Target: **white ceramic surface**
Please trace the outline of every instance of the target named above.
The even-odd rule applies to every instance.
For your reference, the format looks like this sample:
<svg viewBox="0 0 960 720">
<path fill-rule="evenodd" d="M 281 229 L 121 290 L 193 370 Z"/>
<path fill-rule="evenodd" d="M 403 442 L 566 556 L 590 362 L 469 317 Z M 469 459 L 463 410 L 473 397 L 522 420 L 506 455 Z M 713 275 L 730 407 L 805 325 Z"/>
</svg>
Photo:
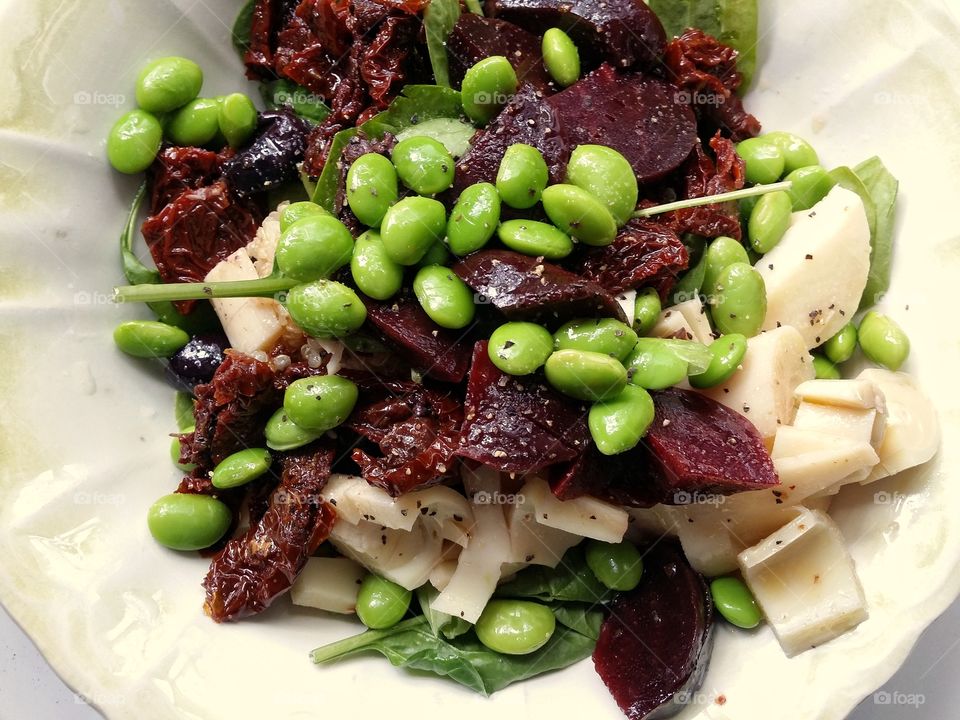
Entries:
<svg viewBox="0 0 960 720">
<path fill-rule="evenodd" d="M 207 70 L 206 95 L 245 87 L 228 38 L 236 1 L 41 0 L 3 4 L 0 14 L 0 425 L 0 598 L 64 679 L 113 718 L 313 718 L 347 710 L 369 716 L 438 717 L 452 708 L 464 720 L 496 714 L 502 718 L 620 717 L 589 662 L 483 699 L 440 680 L 401 674 L 374 657 L 317 670 L 306 658 L 308 649 L 356 630 L 351 622 L 292 608 L 284 601 L 256 620 L 216 627 L 201 612 L 205 560 L 164 551 L 151 541 L 143 519 L 148 505 L 177 482 L 166 453 L 172 428 L 172 393 L 151 366 L 119 355 L 109 337 L 115 322 L 142 315 L 141 308 L 111 306 L 108 291 L 120 281 L 116 237 L 136 181 L 112 174 L 104 164 L 102 137 L 120 111 L 131 105 L 134 74 L 145 59 L 168 54 L 191 55 Z M 953 221 L 960 178 L 958 19 L 943 2 L 765 2 L 761 74 L 748 105 L 769 128 L 792 129 L 811 138 L 827 164 L 851 164 L 878 153 L 901 181 L 895 280 L 884 306 L 901 320 L 915 344 L 909 367 L 938 402 L 946 440 L 940 456 L 926 468 L 841 495 L 832 512 L 849 540 L 867 593 L 871 617 L 854 632 L 789 661 L 766 628 L 748 635 L 721 627 L 709 676 L 684 718 L 751 720 L 838 720 L 897 669 L 922 629 L 956 597 L 960 584 L 960 522 L 957 518 L 960 421 L 956 376 L 960 347 L 951 311 L 960 264 L 960 243 Z"/>
</svg>

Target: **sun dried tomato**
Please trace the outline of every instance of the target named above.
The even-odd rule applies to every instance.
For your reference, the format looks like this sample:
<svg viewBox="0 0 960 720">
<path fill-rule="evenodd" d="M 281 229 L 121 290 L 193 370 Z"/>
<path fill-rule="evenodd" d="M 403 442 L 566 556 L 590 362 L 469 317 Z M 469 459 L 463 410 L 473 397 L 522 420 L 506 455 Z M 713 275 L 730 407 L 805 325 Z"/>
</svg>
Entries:
<svg viewBox="0 0 960 720">
<path fill-rule="evenodd" d="M 169 203 L 186 190 L 196 190 L 215 181 L 219 176 L 220 163 L 224 158 L 214 152 L 195 147 L 165 146 L 147 172 L 147 185 L 150 191 L 150 214 L 157 214 Z"/>
</svg>

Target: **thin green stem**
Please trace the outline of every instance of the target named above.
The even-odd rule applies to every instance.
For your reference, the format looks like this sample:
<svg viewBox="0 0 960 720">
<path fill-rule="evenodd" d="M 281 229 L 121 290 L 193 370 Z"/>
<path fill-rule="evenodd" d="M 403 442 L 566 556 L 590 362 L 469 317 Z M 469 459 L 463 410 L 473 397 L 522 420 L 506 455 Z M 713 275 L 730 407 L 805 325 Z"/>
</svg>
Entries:
<svg viewBox="0 0 960 720">
<path fill-rule="evenodd" d="M 268 297 L 294 287 L 298 282 L 288 278 L 265 278 L 254 280 L 230 281 L 203 283 L 151 284 L 117 287 L 114 291 L 114 302 L 150 302 L 173 301 L 221 298 Z"/>
<path fill-rule="evenodd" d="M 760 185 L 719 194 L 687 199 L 650 207 L 639 210 L 632 215 L 636 218 L 645 218 L 664 213 L 683 209 L 715 204 L 763 195 L 772 192 L 789 190 L 793 182 L 788 180 L 770 184 Z"/>
<path fill-rule="evenodd" d="M 390 628 L 382 630 L 367 630 L 359 634 L 322 646 L 311 651 L 310 656 L 314 663 L 321 664 L 367 648 L 381 640 L 396 634 L 413 629 L 425 629 L 429 627 L 425 616 L 419 615 L 403 621 Z"/>
</svg>

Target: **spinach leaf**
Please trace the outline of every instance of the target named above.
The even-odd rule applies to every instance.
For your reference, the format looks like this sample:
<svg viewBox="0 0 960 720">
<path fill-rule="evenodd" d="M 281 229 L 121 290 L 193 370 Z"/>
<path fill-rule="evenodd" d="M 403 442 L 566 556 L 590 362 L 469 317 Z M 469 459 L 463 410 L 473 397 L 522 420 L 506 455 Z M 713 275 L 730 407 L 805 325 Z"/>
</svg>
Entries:
<svg viewBox="0 0 960 720">
<path fill-rule="evenodd" d="M 895 217 L 895 208 L 899 184 L 897 180 L 887 169 L 878 157 L 873 157 L 854 167 L 854 171 L 869 193 L 874 203 L 876 214 L 876 231 L 872 236 L 870 267 L 867 283 L 860 304 L 861 310 L 876 304 L 889 287 L 893 249 L 893 236 Z"/>
<path fill-rule="evenodd" d="M 871 195 L 862 181 L 850 167 L 840 166 L 830 171 L 829 176 L 836 184 L 859 195 L 863 203 L 871 239 L 871 246 L 875 242 L 876 230 L 876 207 Z"/>
<path fill-rule="evenodd" d="M 578 603 L 564 603 L 551 606 L 558 623 L 564 626 L 596 641 L 599 637 L 600 630 L 604 619 L 604 613 L 596 607 Z"/>
<path fill-rule="evenodd" d="M 340 173 L 338 165 L 344 147 L 357 132 L 357 128 L 350 128 L 340 131 L 333 137 L 327 159 L 320 176 L 317 181 L 312 200 L 331 213 L 335 213 L 335 206 L 337 194 L 339 189 Z"/>
<path fill-rule="evenodd" d="M 459 0 L 430 0 L 425 9 L 423 22 L 428 53 L 435 80 L 436 85 L 450 88 L 449 66 L 446 45 L 447 38 L 460 16 L 460 7 Z"/>
<path fill-rule="evenodd" d="M 289 80 L 282 78 L 260 84 L 260 93 L 266 106 L 271 109 L 287 107 L 300 116 L 315 123 L 320 123 L 330 114 L 331 110 L 318 95 L 307 88 Z"/>
<path fill-rule="evenodd" d="M 482 16 L 484 15 L 483 9 L 480 0 L 464 0 L 465 7 L 470 13 Z"/>
<path fill-rule="evenodd" d="M 401 95 L 394 99 L 388 108 L 364 123 L 360 128 L 369 138 L 380 139 L 388 132 L 395 135 L 410 127 L 435 118 L 450 118 L 459 119 L 463 113 L 459 92 L 450 88 L 433 85 L 407 85 L 403 90 Z"/>
<path fill-rule="evenodd" d="M 232 43 L 235 49 L 242 59 L 250 45 L 250 38 L 254 11 L 256 4 L 256 0 L 248 0 L 241 9 L 236 17 L 232 29 Z"/>
<path fill-rule="evenodd" d="M 468 150 L 476 129 L 473 125 L 458 119 L 448 118 L 433 118 L 408 127 L 396 135 L 398 142 L 409 137 L 418 137 L 425 136 L 436 140 L 442 144 L 455 159 L 464 155 Z"/>
<path fill-rule="evenodd" d="M 127 280 L 131 285 L 146 284 L 155 284 L 161 281 L 159 273 L 154 269 L 149 268 L 143 264 L 133 251 L 133 246 L 136 238 L 137 222 L 141 206 L 146 195 L 146 182 L 140 185 L 132 203 L 120 239 L 122 269 Z"/>
<path fill-rule="evenodd" d="M 177 427 L 180 432 L 185 432 L 195 424 L 194 405 L 192 393 L 180 391 L 175 394 L 175 403 L 174 410 Z"/>
<path fill-rule="evenodd" d="M 582 545 L 569 549 L 555 569 L 543 566 L 531 566 L 519 572 L 514 580 L 499 587 L 496 594 L 502 597 L 529 598 L 547 602 L 558 601 L 583 602 L 593 604 L 606 601 L 612 597 L 612 592 L 600 582 L 586 564 Z"/>
<path fill-rule="evenodd" d="M 472 629 L 472 624 L 463 619 L 432 609 L 430 605 L 439 593 L 431 584 L 425 584 L 416 590 L 416 594 L 421 610 L 429 625 L 432 633 L 437 637 L 441 636 L 449 640 L 464 634 Z"/>
</svg>

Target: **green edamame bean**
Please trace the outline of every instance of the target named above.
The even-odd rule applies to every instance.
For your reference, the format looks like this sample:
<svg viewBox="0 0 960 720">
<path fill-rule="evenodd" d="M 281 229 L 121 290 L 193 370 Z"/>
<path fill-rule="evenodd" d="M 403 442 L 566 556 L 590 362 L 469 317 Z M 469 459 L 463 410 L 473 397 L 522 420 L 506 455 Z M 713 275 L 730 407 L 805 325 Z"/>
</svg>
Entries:
<svg viewBox="0 0 960 720">
<path fill-rule="evenodd" d="M 828 359 L 821 355 L 813 354 L 813 366 L 816 379 L 841 379 L 842 377 L 838 368 Z"/>
<path fill-rule="evenodd" d="M 257 110 L 252 101 L 248 96 L 242 93 L 232 93 L 221 98 L 219 105 L 218 125 L 220 130 L 230 147 L 239 148 L 251 138 L 256 129 L 258 118 Z"/>
<path fill-rule="evenodd" d="M 502 243 L 512 250 L 531 256 L 541 256 L 547 259 L 558 259 L 563 258 L 571 254 L 574 248 L 574 244 L 571 238 L 553 225 L 536 221 L 523 219 L 508 220 L 501 224 L 497 231 L 498 237 Z"/>
<path fill-rule="evenodd" d="M 661 338 L 640 338 L 633 350 L 624 362 L 627 369 L 630 383 L 649 390 L 659 390 L 674 386 L 686 379 L 689 368 L 688 362 L 681 357 Z"/>
<path fill-rule="evenodd" d="M 582 319 L 570 321 L 561 326 L 554 334 L 555 350 L 567 349 L 584 350 L 603 353 L 621 361 L 632 351 L 638 340 L 637 333 L 626 324 L 611 318 L 602 318 L 598 319 Z"/>
<path fill-rule="evenodd" d="M 107 153 L 109 161 L 113 168 L 122 173 L 133 174 L 146 170 L 153 162 L 159 150 L 163 136 L 162 126 L 155 116 L 142 110 L 134 110 L 122 116 L 112 127 L 107 140 Z"/>
<path fill-rule="evenodd" d="M 809 143 L 798 136 L 788 132 L 776 131 L 760 136 L 761 139 L 777 146 L 780 150 L 784 158 L 784 173 L 789 173 L 799 168 L 819 164 L 819 159 L 817 153 Z"/>
<path fill-rule="evenodd" d="M 147 519 L 149 530 L 154 539 L 163 546 L 176 550 L 185 551 L 200 550 L 211 546 L 223 537 L 232 523 L 232 512 L 224 503 L 208 495 L 173 493 L 160 498 L 149 509 Z"/>
<path fill-rule="evenodd" d="M 181 107 L 198 96 L 203 82 L 203 72 L 195 62 L 182 57 L 164 57 L 150 63 L 140 72 L 136 85 L 136 102 L 142 109 L 152 113 L 166 113 Z"/>
<path fill-rule="evenodd" d="M 302 428 L 294 423 L 287 415 L 282 407 L 271 416 L 265 427 L 265 435 L 267 447 L 277 451 L 286 451 L 296 449 L 316 440 L 323 433 L 315 433 Z"/>
<path fill-rule="evenodd" d="M 836 183 L 827 170 L 818 164 L 799 168 L 789 173 L 785 179 L 793 183 L 792 187 L 787 191 L 792 201 L 793 211 L 807 210 L 825 197 Z"/>
<path fill-rule="evenodd" d="M 716 386 L 728 380 L 738 369 L 748 349 L 747 338 L 741 334 L 734 333 L 723 335 L 708 346 L 712 356 L 709 367 L 703 372 L 689 377 L 690 385 L 696 388 L 707 388 Z"/>
<path fill-rule="evenodd" d="M 444 145 L 437 140 L 426 136 L 414 136 L 401 141 L 392 150 L 391 159 L 398 175 L 404 185 L 420 195 L 433 195 L 448 189 L 454 180 L 455 164 L 453 158 Z"/>
<path fill-rule="evenodd" d="M 765 283 L 761 275 L 748 263 L 737 262 L 730 265 L 721 272 L 717 280 L 715 288 L 716 295 L 713 299 L 712 308 L 712 317 L 717 328 L 723 334 L 741 334 L 747 337 L 752 337 L 758 333 L 764 322 L 767 306 Z"/>
<path fill-rule="evenodd" d="M 740 218 L 742 223 L 748 223 L 750 215 L 760 196 L 752 196 L 750 197 L 744 198 L 738 201 L 738 209 Z"/>
<path fill-rule="evenodd" d="M 174 414 L 178 430 L 183 433 L 193 431 L 195 427 L 194 417 L 195 409 L 194 399 L 191 393 L 182 391 L 175 392 L 174 407 Z"/>
<path fill-rule="evenodd" d="M 609 211 L 619 226 L 628 222 L 637 205 L 638 195 L 638 186 L 635 173 L 629 161 L 620 153 L 609 147 L 597 145 L 580 145 L 572 152 L 567 168 L 565 182 L 582 188 L 599 200 Z"/>
<path fill-rule="evenodd" d="M 360 328 L 366 320 L 366 308 L 360 299 L 352 289 L 338 282 L 327 280 L 319 280 L 296 286 L 288 292 L 286 307 L 295 323 L 309 335 L 316 338 L 332 338 L 346 335 Z"/>
<path fill-rule="evenodd" d="M 356 160 L 348 170 L 346 182 L 347 203 L 357 219 L 366 226 L 375 228 L 379 227 L 388 209 L 398 200 L 398 179 L 396 170 L 392 162 L 386 157 L 377 153 L 367 153 Z"/>
<path fill-rule="evenodd" d="M 704 255 L 705 259 L 705 271 L 702 289 L 706 295 L 713 295 L 717 280 L 723 269 L 736 262 L 749 263 L 749 258 L 746 250 L 740 242 L 730 237 L 720 236 L 713 240 L 707 248 Z"/>
<path fill-rule="evenodd" d="M 237 452 L 223 459 L 212 471 L 211 480 L 214 487 L 224 489 L 242 486 L 255 480 L 268 471 L 272 462 L 272 458 L 268 450 L 261 448 L 249 448 Z"/>
<path fill-rule="evenodd" d="M 443 241 L 439 240 L 433 243 L 418 263 L 416 267 L 424 267 L 430 265 L 435 265 L 446 266 L 450 264 L 451 256 L 449 251 Z"/>
<path fill-rule="evenodd" d="M 460 329 L 472 323 L 475 313 L 475 307 L 472 290 L 451 270 L 442 266 L 432 265 L 421 268 L 417 273 L 413 282 L 414 293 L 423 309 L 432 320 L 442 327 L 452 329 Z"/>
<path fill-rule="evenodd" d="M 396 625 L 405 615 L 411 602 L 412 592 L 397 584 L 374 574 L 370 574 L 365 577 L 361 584 L 358 594 L 356 606 L 356 611 L 359 618 L 369 629 L 385 629 Z"/>
<path fill-rule="evenodd" d="M 608 355 L 596 352 L 577 350 L 561 350 L 553 353 L 547 360 L 544 367 L 548 382 L 559 391 L 577 399 L 593 401 L 614 397 L 622 391 L 627 382 L 627 371 L 621 363 Z"/>
<path fill-rule="evenodd" d="M 633 329 L 640 335 L 645 335 L 654 327 L 662 311 L 662 303 L 658 292 L 653 288 L 647 288 L 637 292 L 635 300 Z"/>
<path fill-rule="evenodd" d="M 433 244 L 442 238 L 446 225 L 446 215 L 444 206 L 436 200 L 422 197 L 408 197 L 401 200 L 387 210 L 381 225 L 381 237 L 387 253 L 391 259 L 402 265 L 413 265 L 420 261 Z"/>
<path fill-rule="evenodd" d="M 479 617 L 475 626 L 476 634 L 481 643 L 494 652 L 509 655 L 524 655 L 534 652 L 544 646 L 551 639 L 556 627 L 556 619 L 552 611 L 545 605 L 528 601 L 495 599 L 489 602 Z"/>
<path fill-rule="evenodd" d="M 358 288 L 369 297 L 379 300 L 386 300 L 399 292 L 403 283 L 403 267 L 392 260 L 387 254 L 379 234 L 371 229 L 357 238 L 351 262 L 351 275 Z"/>
<path fill-rule="evenodd" d="M 542 193 L 549 181 L 549 172 L 545 161 L 540 151 L 529 145 L 517 143 L 508 147 L 500 163 L 495 183 L 500 197 L 505 204 L 516 209 L 526 209 L 534 206 L 540 201 Z"/>
<path fill-rule="evenodd" d="M 169 138 L 178 145 L 199 147 L 207 144 L 215 137 L 219 129 L 219 121 L 220 107 L 216 99 L 197 98 L 175 112 L 167 124 L 166 131 Z"/>
<path fill-rule="evenodd" d="M 858 335 L 856 327 L 852 323 L 848 323 L 823 345 L 823 351 L 825 355 L 832 363 L 837 364 L 843 363 L 850 359 L 855 352 L 858 340 Z"/>
<path fill-rule="evenodd" d="M 552 353 L 554 348 L 554 338 L 547 329 L 534 323 L 526 322 L 508 322 L 497 328 L 491 335 L 488 346 L 488 355 L 492 363 L 502 371 L 511 375 L 526 375 L 532 373 L 541 367 Z"/>
<path fill-rule="evenodd" d="M 864 316 L 858 331 L 859 343 L 865 355 L 873 362 L 894 371 L 898 370 L 909 356 L 910 348 L 909 338 L 899 325 L 891 317 L 872 311 Z"/>
<path fill-rule="evenodd" d="M 607 543 L 591 539 L 586 543 L 585 558 L 587 565 L 601 583 L 611 589 L 621 591 L 633 590 L 640 582 L 643 572 L 642 556 L 637 548 L 631 542 Z"/>
<path fill-rule="evenodd" d="M 492 183 L 476 183 L 466 188 L 460 195 L 450 215 L 446 230 L 446 241 L 451 251 L 459 257 L 484 247 L 496 231 L 501 211 L 501 202 L 499 193 Z"/>
<path fill-rule="evenodd" d="M 516 91 L 518 84 L 515 70 L 504 56 L 491 56 L 480 61 L 466 71 L 461 87 L 461 100 L 465 114 L 476 124 L 486 124 L 498 113 Z"/>
<path fill-rule="evenodd" d="M 552 79 L 562 87 L 568 87 L 579 79 L 581 67 L 579 53 L 577 47 L 567 33 L 558 28 L 550 28 L 544 33 L 541 48 L 545 66 Z"/>
<path fill-rule="evenodd" d="M 295 223 L 309 216 L 316 215 L 330 215 L 327 211 L 319 205 L 310 201 L 299 201 L 288 205 L 280 211 L 279 218 L 281 232 L 285 232 L 288 229 Z"/>
<path fill-rule="evenodd" d="M 587 191 L 575 185 L 559 184 L 545 188 L 541 198 L 545 212 L 553 223 L 559 228 L 587 245 L 604 246 L 613 242 L 617 234 L 617 225 L 612 215 L 600 201 Z"/>
<path fill-rule="evenodd" d="M 302 378 L 291 383 L 286 389 L 284 395 L 283 408 L 288 418 L 298 426 L 314 433 L 322 433 L 337 427 L 345 421 L 352 411 L 358 397 L 358 388 L 352 381 L 337 375 L 323 375 Z"/>
<path fill-rule="evenodd" d="M 737 144 L 736 149 L 738 155 L 743 159 L 745 166 L 745 177 L 748 182 L 756 184 L 763 184 L 775 182 L 780 178 L 784 171 L 785 162 L 783 154 L 777 145 L 762 138 L 749 138 Z"/>
<path fill-rule="evenodd" d="M 745 629 L 750 629 L 759 625 L 762 619 L 760 610 L 749 588 L 739 579 L 735 577 L 722 577 L 711 581 L 710 588 L 713 601 L 718 611 L 727 621 L 736 626 Z"/>
<path fill-rule="evenodd" d="M 790 195 L 782 190 L 762 195 L 751 212 L 748 224 L 748 237 L 754 250 L 759 253 L 766 253 L 773 249 L 780 241 L 790 225 L 793 205 Z"/>
<path fill-rule="evenodd" d="M 342 222 L 331 215 L 323 213 L 309 215 L 296 222 L 281 234 L 277 247 L 275 258 L 277 266 L 284 275 L 293 279 L 305 282 L 327 278 L 349 262 L 352 256 L 354 247 L 352 235 Z"/>
<path fill-rule="evenodd" d="M 113 336 L 115 342 L 119 349 L 132 356 L 143 358 L 159 358 L 170 357 L 186 345 L 191 337 L 182 329 L 157 321 L 128 321 L 117 326 L 114 331 Z"/>
<path fill-rule="evenodd" d="M 646 433 L 654 419 L 655 411 L 652 399 L 645 389 L 636 385 L 628 384 L 618 396 L 594 403 L 590 409 L 588 417 L 588 427 L 598 450 L 605 455 L 613 455 L 625 452 L 635 447 Z"/>
<path fill-rule="evenodd" d="M 192 472 L 197 466 L 193 463 L 180 463 L 181 449 L 181 442 L 179 437 L 175 436 L 171 440 L 170 453 L 173 464 L 181 471 L 187 473 Z M 181 431 L 187 433 L 194 432 L 196 427 L 190 427 Z"/>
</svg>

